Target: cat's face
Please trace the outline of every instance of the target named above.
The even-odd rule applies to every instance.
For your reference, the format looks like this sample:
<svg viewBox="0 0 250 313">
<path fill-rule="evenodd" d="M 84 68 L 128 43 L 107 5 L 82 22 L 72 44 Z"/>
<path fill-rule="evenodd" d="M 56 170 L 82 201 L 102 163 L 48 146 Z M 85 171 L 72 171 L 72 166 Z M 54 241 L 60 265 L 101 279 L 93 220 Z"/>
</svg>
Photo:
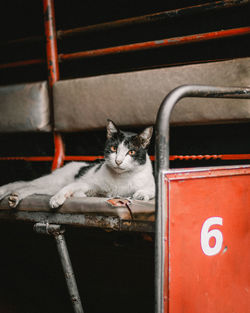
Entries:
<svg viewBox="0 0 250 313">
<path fill-rule="evenodd" d="M 146 128 L 142 133 L 138 134 L 126 132 L 119 130 L 112 121 L 108 120 L 107 131 L 107 139 L 104 151 L 105 160 L 108 167 L 114 171 L 119 174 L 126 172 L 130 172 L 136 170 L 140 166 L 146 163 L 147 149 L 148 145 L 149 145 L 153 130 L 153 128 L 151 127 Z"/>
</svg>

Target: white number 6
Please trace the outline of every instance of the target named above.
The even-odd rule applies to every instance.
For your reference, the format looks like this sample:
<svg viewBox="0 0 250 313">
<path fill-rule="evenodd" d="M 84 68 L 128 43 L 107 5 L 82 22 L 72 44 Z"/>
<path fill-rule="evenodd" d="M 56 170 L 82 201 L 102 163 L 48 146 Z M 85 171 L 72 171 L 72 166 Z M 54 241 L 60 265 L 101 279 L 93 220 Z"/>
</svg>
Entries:
<svg viewBox="0 0 250 313">
<path fill-rule="evenodd" d="M 220 230 L 216 229 L 210 230 L 209 232 L 209 228 L 213 225 L 223 225 L 223 219 L 220 217 L 211 217 L 206 220 L 203 225 L 201 231 L 201 247 L 204 253 L 205 254 L 209 256 L 215 255 L 219 253 L 222 247 L 223 240 L 223 236 Z M 210 238 L 211 238 L 214 237 L 215 239 L 215 244 L 212 248 L 209 244 Z"/>
</svg>

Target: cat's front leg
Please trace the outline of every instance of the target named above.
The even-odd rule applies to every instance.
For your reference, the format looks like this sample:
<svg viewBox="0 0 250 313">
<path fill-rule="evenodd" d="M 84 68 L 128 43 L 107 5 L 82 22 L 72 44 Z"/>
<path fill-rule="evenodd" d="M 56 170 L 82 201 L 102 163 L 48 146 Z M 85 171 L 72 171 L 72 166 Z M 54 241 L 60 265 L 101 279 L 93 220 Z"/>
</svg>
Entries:
<svg viewBox="0 0 250 313">
<path fill-rule="evenodd" d="M 141 200 L 148 201 L 151 199 L 153 199 L 155 197 L 155 193 L 154 189 L 139 189 L 141 190 L 137 190 L 133 195 L 133 199 L 137 200 Z"/>
<path fill-rule="evenodd" d="M 66 186 L 60 190 L 52 197 L 51 198 L 49 203 L 51 208 L 57 208 L 63 204 L 67 198 L 68 198 L 75 194 L 76 195 L 81 195 L 82 198 L 88 190 L 90 188 L 89 187 L 86 183 L 76 182 L 75 182 Z"/>
<path fill-rule="evenodd" d="M 36 184 L 33 184 L 32 186 L 32 181 L 29 185 L 28 182 L 24 187 L 18 188 L 11 192 L 8 198 L 9 206 L 9 207 L 14 208 L 16 208 L 20 201 L 27 197 L 32 195 L 35 194 L 45 194 L 49 192 L 49 189 L 45 188 L 47 187 L 36 186 Z"/>
<path fill-rule="evenodd" d="M 17 181 L 17 182 L 10 183 L 2 186 L 0 188 L 0 200 L 1 200 L 13 192 L 13 190 L 17 190 L 15 189 L 23 187 L 29 183 L 27 182 L 21 181 Z"/>
</svg>

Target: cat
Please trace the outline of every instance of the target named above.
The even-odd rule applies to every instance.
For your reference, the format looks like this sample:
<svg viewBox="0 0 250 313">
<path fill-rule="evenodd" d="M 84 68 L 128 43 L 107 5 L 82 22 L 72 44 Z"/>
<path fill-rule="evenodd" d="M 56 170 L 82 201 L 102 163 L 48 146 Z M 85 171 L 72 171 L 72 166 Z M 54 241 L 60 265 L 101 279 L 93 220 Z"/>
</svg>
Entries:
<svg viewBox="0 0 250 313">
<path fill-rule="evenodd" d="M 138 134 L 122 131 L 110 120 L 108 120 L 107 127 L 107 138 L 104 150 L 104 159 L 93 163 L 79 162 L 71 162 L 47 175 L 28 182 L 20 181 L 8 184 L 0 187 L 0 200 L 8 195 L 9 206 L 14 209 L 22 199 L 33 194 L 47 194 L 52 196 L 49 202 L 50 207 L 54 209 L 59 207 L 64 203 L 66 199 L 72 196 L 81 197 L 101 196 L 102 197 L 127 197 L 139 200 L 148 200 L 154 198 L 155 194 L 155 184 L 151 162 L 147 152 L 153 132 L 153 127 L 148 127 Z"/>
</svg>

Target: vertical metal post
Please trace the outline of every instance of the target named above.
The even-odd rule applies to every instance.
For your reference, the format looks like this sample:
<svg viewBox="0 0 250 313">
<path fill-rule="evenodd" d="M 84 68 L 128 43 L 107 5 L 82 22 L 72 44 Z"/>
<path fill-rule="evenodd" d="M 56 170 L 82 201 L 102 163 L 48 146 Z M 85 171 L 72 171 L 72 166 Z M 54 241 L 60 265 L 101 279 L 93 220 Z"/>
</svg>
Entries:
<svg viewBox="0 0 250 313">
<path fill-rule="evenodd" d="M 169 169 L 169 157 L 170 153 L 169 142 L 170 117 L 174 107 L 178 101 L 185 97 L 217 98 L 229 98 L 250 99 L 250 88 L 223 87 L 219 87 L 196 85 L 185 85 L 175 89 L 166 96 L 162 103 L 158 112 L 156 123 L 156 144 L 155 148 L 156 160 L 155 168 L 156 182 L 156 214 L 155 237 L 155 313 L 164 313 L 164 301 L 168 301 L 169 299 L 164 298 L 164 278 L 165 280 L 164 273 L 165 249 L 166 229 L 166 220 L 167 218 L 165 210 L 166 204 L 166 193 L 163 187 L 164 172 Z"/>
<path fill-rule="evenodd" d="M 76 282 L 72 266 L 67 247 L 64 235 L 64 231 L 60 225 L 47 224 L 43 223 L 38 223 L 34 225 L 34 230 L 38 233 L 50 235 L 53 235 L 56 241 L 58 251 L 63 269 L 68 289 L 74 310 L 75 313 L 84 313 Z"/>
<path fill-rule="evenodd" d="M 53 106 L 52 89 L 55 82 L 59 80 L 59 69 L 58 58 L 57 41 L 56 32 L 55 19 L 54 0 L 43 0 L 44 20 L 46 43 L 47 66 L 48 72 L 48 81 L 49 85 L 50 97 L 52 105 L 52 109 L 53 111 Z M 64 148 L 62 138 L 60 134 L 54 131 L 54 140 L 55 152 L 52 167 L 52 171 L 62 166 L 64 161 Z"/>
<path fill-rule="evenodd" d="M 83 310 L 75 278 L 67 247 L 65 239 L 63 234 L 59 233 L 54 235 L 57 244 L 57 248 L 59 253 L 62 265 L 64 272 L 67 285 L 70 296 L 74 309 L 75 313 L 83 313 Z"/>
<path fill-rule="evenodd" d="M 59 68 L 58 61 L 57 40 L 56 36 L 55 17 L 54 4 L 54 0 L 43 0 L 44 18 L 45 33 L 46 39 L 46 44 L 47 62 L 49 87 L 53 87 L 54 83 L 59 79 Z"/>
</svg>

